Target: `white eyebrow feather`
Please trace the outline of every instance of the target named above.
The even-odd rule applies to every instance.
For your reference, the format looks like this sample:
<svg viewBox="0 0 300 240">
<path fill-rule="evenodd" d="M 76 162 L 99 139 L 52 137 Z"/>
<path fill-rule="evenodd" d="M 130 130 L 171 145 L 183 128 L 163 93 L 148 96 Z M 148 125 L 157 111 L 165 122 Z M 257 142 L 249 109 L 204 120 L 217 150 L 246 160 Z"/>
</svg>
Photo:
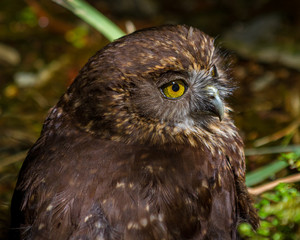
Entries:
<svg viewBox="0 0 300 240">
<path fill-rule="evenodd" d="M 191 27 L 189 29 L 187 38 L 188 40 L 192 38 L 194 29 L 195 28 Z"/>
</svg>

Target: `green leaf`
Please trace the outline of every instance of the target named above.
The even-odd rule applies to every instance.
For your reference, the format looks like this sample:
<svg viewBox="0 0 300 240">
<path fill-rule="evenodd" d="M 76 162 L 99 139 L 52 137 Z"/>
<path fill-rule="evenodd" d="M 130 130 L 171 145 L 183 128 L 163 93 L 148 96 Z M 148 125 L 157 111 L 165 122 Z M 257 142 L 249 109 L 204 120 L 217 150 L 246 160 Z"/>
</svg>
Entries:
<svg viewBox="0 0 300 240">
<path fill-rule="evenodd" d="M 52 0 L 58 4 L 59 4 L 68 9 L 83 20 L 95 28 L 105 36 L 108 40 L 112 41 L 125 35 L 125 33 L 116 25 L 97 10 L 83 0 Z"/>
<path fill-rule="evenodd" d="M 258 169 L 247 174 L 246 175 L 246 185 L 249 187 L 259 183 L 272 176 L 279 171 L 287 167 L 288 165 L 289 164 L 283 161 L 277 161 L 279 160 L 276 161 L 271 163 L 265 166 Z"/>
</svg>

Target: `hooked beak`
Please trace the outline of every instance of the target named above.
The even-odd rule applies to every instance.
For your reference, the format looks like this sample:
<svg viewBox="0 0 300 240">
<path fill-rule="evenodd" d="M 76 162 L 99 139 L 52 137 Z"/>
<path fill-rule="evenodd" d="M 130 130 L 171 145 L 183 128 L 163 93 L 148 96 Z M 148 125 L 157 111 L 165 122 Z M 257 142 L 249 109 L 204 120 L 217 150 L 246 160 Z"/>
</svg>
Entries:
<svg viewBox="0 0 300 240">
<path fill-rule="evenodd" d="M 212 108 L 210 110 L 212 113 L 219 117 L 219 119 L 221 122 L 224 116 L 224 104 L 219 95 L 218 89 L 212 86 L 207 86 L 209 87 L 206 87 L 207 92 L 210 99 L 210 103 L 212 104 Z"/>
</svg>

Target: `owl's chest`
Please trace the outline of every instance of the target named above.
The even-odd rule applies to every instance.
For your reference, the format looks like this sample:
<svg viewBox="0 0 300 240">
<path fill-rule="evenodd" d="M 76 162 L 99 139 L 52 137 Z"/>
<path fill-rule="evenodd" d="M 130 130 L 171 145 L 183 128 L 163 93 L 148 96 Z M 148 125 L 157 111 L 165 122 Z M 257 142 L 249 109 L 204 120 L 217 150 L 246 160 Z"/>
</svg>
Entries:
<svg viewBox="0 0 300 240">
<path fill-rule="evenodd" d="M 204 228 L 213 212 L 214 201 L 218 198 L 223 204 L 226 200 L 216 194 L 221 192 L 222 179 L 220 177 L 224 170 L 220 161 L 215 159 L 209 155 L 204 155 L 200 152 L 195 151 L 179 152 L 162 152 L 156 151 L 150 152 L 142 151 L 136 153 L 125 165 L 119 164 L 121 171 L 119 173 L 115 172 L 111 175 L 111 182 L 113 190 L 106 194 L 110 196 L 103 201 L 103 209 L 109 209 L 110 217 L 113 222 L 121 217 L 127 232 L 142 231 L 149 232 L 163 236 L 167 234 L 182 236 L 189 238 Z M 110 211 L 112 205 L 115 211 Z"/>
</svg>

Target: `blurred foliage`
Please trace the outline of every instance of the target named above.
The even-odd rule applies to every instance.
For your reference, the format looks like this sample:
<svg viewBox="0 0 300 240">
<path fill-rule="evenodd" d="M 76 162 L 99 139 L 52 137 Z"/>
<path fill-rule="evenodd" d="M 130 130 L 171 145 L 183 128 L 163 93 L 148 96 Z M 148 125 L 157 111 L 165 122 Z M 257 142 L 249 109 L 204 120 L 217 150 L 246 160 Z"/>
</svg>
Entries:
<svg viewBox="0 0 300 240">
<path fill-rule="evenodd" d="M 261 239 L 265 240 L 269 239 L 278 240 L 282 240 L 299 239 L 300 225 L 300 199 L 299 184 L 296 185 L 281 183 L 273 191 L 262 194 L 259 199 L 260 199 L 256 205 L 261 221 L 260 226 L 256 232 L 252 231 L 251 226 L 246 223 L 242 223 L 239 227 L 239 231 L 242 237 L 246 239 Z"/>
<path fill-rule="evenodd" d="M 86 46 L 87 42 L 88 31 L 89 31 L 87 27 L 84 25 L 82 25 L 68 31 L 65 35 L 65 39 L 69 42 L 75 47 L 78 48 L 82 48 Z"/>
<path fill-rule="evenodd" d="M 246 174 L 246 185 L 249 187 L 262 182 L 267 179 L 274 176 L 277 172 L 283 169 L 289 165 L 285 162 L 276 160 L 278 161 L 274 161 L 268 164 L 267 165 L 257 169 L 256 170 Z"/>
<path fill-rule="evenodd" d="M 298 12 L 300 2 L 296 0 L 287 1 L 284 5 L 280 0 L 229 1 L 207 0 L 200 1 L 194 0 L 185 1 L 177 0 L 94 1 L 89 2 L 125 30 L 129 19 L 137 29 L 167 23 L 183 23 L 193 25 L 213 36 L 219 36 L 217 40 L 226 48 L 225 53 L 232 56 L 228 60 L 231 66 L 230 74 L 239 87 L 229 101 L 235 110 L 232 115 L 245 141 L 246 147 L 263 146 L 267 148 L 283 145 L 300 143 L 300 77 L 299 58 L 300 16 Z M 0 156 L 0 239 L 5 239 L 1 230 L 7 228 L 9 203 L 20 166 L 28 149 L 37 138 L 48 111 L 57 101 L 89 57 L 106 44 L 107 40 L 97 31 L 65 9 L 51 1 L 45 0 L 33 0 L 19 1 L 3 0 L 0 12 Z M 299 215 L 300 207 L 299 184 L 280 184 L 273 190 L 257 196 L 255 200 L 261 219 L 261 225 L 257 232 L 253 232 L 248 224 L 240 224 L 240 234 L 246 239 L 300 239 Z M 263 183 L 293 174 L 300 170 L 300 151 L 283 154 L 278 158 L 278 150 L 270 154 L 257 154 L 247 157 L 247 169 L 251 172 L 265 166 L 273 169 L 269 172 L 259 173 L 260 180 L 255 183 Z M 276 169 L 272 165 L 275 159 L 283 161 L 285 166 Z M 59 1 L 77 3 L 83 1 Z M 289 49 L 287 53 L 277 49 Z M 243 50 L 250 49 L 251 55 Z M 109 32 L 110 27 L 104 29 Z"/>
<path fill-rule="evenodd" d="M 36 15 L 30 7 L 25 7 L 20 13 L 20 14 L 16 16 L 18 16 L 18 20 L 23 23 L 26 24 L 31 27 L 34 27 L 38 25 L 38 19 Z"/>
<path fill-rule="evenodd" d="M 292 184 L 280 183 L 271 191 L 263 193 L 257 198 L 255 206 L 258 210 L 259 216 L 261 220 L 260 226 L 255 233 L 248 223 L 242 223 L 239 227 L 239 233 L 244 239 L 263 240 L 271 239 L 274 240 L 293 240 L 299 239 L 300 229 L 300 184 Z M 299 151 L 281 154 L 279 160 L 287 162 L 291 168 L 296 168 L 299 172 L 300 152 L 300 148 Z"/>
<path fill-rule="evenodd" d="M 281 154 L 281 155 L 279 159 L 283 161 L 285 161 L 289 164 L 292 169 L 298 169 L 296 170 L 300 171 L 300 148 L 299 151 L 295 152 L 293 152 L 286 154 Z"/>
<path fill-rule="evenodd" d="M 121 30 L 121 29 L 106 17 L 100 12 L 96 10 L 96 9 L 86 2 L 82 0 L 74 0 L 70 1 L 64 0 L 57 1 L 53 0 L 59 4 L 60 4 L 68 9 L 83 20 L 84 21 L 88 23 L 95 28 L 111 41 L 121 37 L 126 34 Z"/>
</svg>

